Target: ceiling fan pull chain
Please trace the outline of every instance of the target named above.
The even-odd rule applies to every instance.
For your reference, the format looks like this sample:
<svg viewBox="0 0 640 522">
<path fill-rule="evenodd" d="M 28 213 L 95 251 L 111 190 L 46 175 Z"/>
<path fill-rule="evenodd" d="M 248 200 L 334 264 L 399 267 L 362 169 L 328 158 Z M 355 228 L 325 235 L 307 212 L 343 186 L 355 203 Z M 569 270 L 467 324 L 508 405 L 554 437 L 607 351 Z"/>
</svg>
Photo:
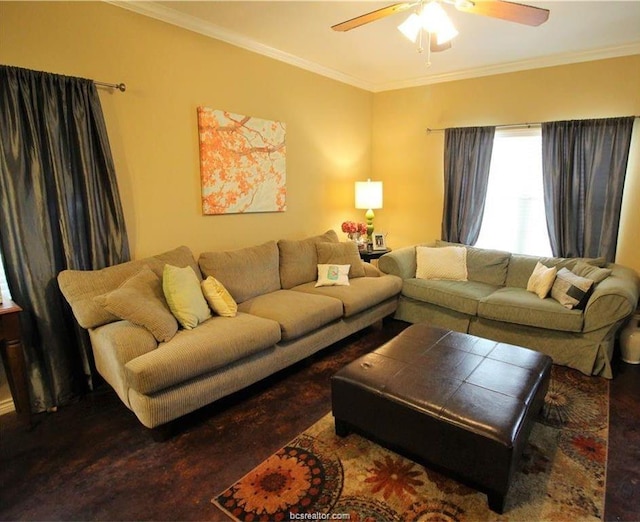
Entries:
<svg viewBox="0 0 640 522">
<path fill-rule="evenodd" d="M 428 33 L 428 40 L 429 44 L 427 46 L 427 57 L 426 66 L 427 68 L 431 67 L 431 33 Z"/>
</svg>

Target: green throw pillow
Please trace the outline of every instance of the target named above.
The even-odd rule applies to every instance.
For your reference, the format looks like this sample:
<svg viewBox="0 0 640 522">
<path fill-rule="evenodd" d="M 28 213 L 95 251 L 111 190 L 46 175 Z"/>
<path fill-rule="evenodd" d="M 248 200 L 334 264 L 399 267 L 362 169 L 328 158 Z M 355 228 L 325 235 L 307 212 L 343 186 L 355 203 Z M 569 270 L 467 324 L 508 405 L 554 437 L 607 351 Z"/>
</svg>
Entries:
<svg viewBox="0 0 640 522">
<path fill-rule="evenodd" d="M 199 281 L 192 267 L 189 266 L 181 268 L 167 264 L 164 268 L 162 285 L 165 297 L 171 311 L 180 324 L 187 330 L 192 329 L 211 317 L 211 313 L 208 305 L 203 295 Z"/>
</svg>

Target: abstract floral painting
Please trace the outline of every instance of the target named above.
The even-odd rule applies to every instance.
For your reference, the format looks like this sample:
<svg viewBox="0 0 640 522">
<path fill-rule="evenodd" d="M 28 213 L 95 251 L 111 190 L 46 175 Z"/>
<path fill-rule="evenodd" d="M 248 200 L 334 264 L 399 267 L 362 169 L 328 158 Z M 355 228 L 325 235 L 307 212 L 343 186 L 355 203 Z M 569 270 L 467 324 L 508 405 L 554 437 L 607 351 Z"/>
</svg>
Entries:
<svg viewBox="0 0 640 522">
<path fill-rule="evenodd" d="M 198 120 L 203 214 L 221 214 L 263 212 L 281 212 L 286 210 L 286 147 L 285 143 L 286 123 L 261 119 L 198 106 Z"/>
</svg>

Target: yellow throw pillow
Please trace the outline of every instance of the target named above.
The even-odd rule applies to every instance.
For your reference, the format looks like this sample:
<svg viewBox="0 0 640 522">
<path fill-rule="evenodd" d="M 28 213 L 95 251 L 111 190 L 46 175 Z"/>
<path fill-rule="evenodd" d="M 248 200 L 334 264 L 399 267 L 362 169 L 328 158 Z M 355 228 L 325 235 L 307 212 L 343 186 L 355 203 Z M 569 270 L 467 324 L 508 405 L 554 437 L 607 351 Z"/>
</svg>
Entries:
<svg viewBox="0 0 640 522">
<path fill-rule="evenodd" d="M 543 299 L 547 297 L 555 281 L 558 268 L 554 267 L 549 268 L 538 261 L 528 281 L 527 290 L 536 294 L 539 298 Z"/>
<path fill-rule="evenodd" d="M 225 317 L 235 317 L 237 313 L 237 304 L 233 298 L 223 285 L 212 276 L 210 276 L 201 283 L 202 292 L 206 300 L 213 311 L 219 315 Z"/>
<path fill-rule="evenodd" d="M 202 293 L 199 280 L 192 267 L 189 266 L 181 268 L 167 264 L 164 266 L 163 275 L 163 291 L 167 302 L 171 311 L 181 325 L 187 330 L 195 328 L 199 324 L 211 317 L 210 310 Z"/>
<path fill-rule="evenodd" d="M 315 287 L 328 286 L 348 286 L 350 285 L 348 276 L 351 265 L 318 264 L 318 279 Z"/>
</svg>

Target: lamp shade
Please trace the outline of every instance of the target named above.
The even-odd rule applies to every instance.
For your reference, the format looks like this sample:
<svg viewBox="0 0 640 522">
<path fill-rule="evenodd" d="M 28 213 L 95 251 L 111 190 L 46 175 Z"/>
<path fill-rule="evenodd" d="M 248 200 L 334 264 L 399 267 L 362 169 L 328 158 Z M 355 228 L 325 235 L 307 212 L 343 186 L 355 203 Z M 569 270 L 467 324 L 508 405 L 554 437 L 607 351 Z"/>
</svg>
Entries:
<svg viewBox="0 0 640 522">
<path fill-rule="evenodd" d="M 402 23 L 397 27 L 407 38 L 415 43 L 417 39 L 419 33 L 422 28 L 422 20 L 417 14 L 413 13 Z"/>
<path fill-rule="evenodd" d="M 381 209 L 383 206 L 383 183 L 379 181 L 374 181 L 368 180 L 365 182 L 355 182 L 355 209 Z"/>
</svg>

